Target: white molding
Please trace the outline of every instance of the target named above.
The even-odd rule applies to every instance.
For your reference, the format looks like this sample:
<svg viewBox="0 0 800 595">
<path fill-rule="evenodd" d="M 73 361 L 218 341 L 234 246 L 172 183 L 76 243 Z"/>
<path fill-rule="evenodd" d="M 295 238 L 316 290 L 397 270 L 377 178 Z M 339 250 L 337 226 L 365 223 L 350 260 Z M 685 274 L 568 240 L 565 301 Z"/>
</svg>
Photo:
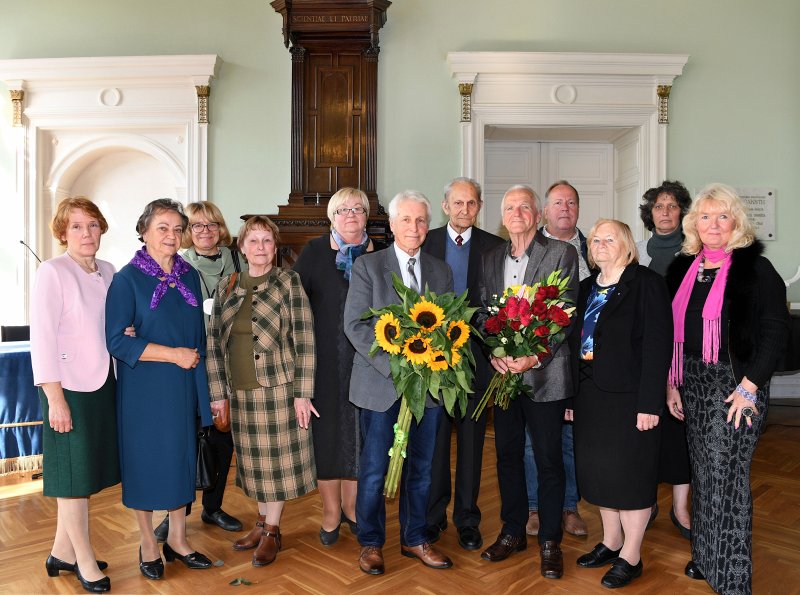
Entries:
<svg viewBox="0 0 800 595">
<path fill-rule="evenodd" d="M 483 184 L 485 173 L 485 127 L 504 126 L 542 128 L 587 128 L 608 126 L 638 129 L 641 167 L 638 193 L 661 183 L 666 174 L 667 142 L 667 125 L 658 123 L 658 98 L 656 90 L 659 85 L 671 85 L 676 77 L 681 75 L 689 56 L 685 54 L 641 54 L 530 52 L 449 52 L 447 58 L 453 77 L 458 83 L 473 82 L 471 120 L 461 124 L 462 160 L 462 175 L 473 177 Z M 632 212 L 622 217 L 639 230 L 638 214 Z M 459 105 L 460 97 L 454 94 L 453 109 Z"/>
</svg>

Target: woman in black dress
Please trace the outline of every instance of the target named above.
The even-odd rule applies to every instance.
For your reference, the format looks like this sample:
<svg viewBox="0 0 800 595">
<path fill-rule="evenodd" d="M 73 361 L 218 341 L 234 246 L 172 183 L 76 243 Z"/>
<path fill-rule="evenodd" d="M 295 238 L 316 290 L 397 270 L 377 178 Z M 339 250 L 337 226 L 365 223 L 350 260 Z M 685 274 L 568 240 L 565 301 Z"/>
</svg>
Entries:
<svg viewBox="0 0 800 595">
<path fill-rule="evenodd" d="M 684 221 L 685 240 L 682 253 L 669 268 L 666 281 L 674 297 L 672 307 L 674 318 L 674 355 L 668 383 L 667 402 L 670 413 L 685 422 L 692 472 L 692 558 L 684 571 L 690 578 L 705 579 L 716 592 L 727 594 L 749 594 L 752 590 L 752 501 L 750 489 L 750 465 L 764 424 L 769 394 L 769 382 L 786 341 L 789 324 L 785 284 L 767 259 L 762 256 L 763 246 L 756 239 L 744 205 L 732 188 L 714 183 L 701 190 Z"/>
<path fill-rule="evenodd" d="M 349 386 L 354 350 L 342 331 L 342 318 L 353 261 L 361 254 L 386 247 L 372 243 L 366 232 L 369 203 L 366 193 L 348 186 L 339 190 L 329 200 L 327 210 L 332 232 L 308 242 L 293 268 L 300 276 L 313 312 L 317 354 L 314 403 L 320 417 L 312 419 L 313 436 L 318 485 L 323 504 L 323 515 L 319 538 L 323 545 L 332 545 L 338 540 L 340 523 L 347 522 L 353 532 L 357 531 L 355 512 L 357 465 L 360 448 L 357 409 L 349 400 Z"/>
<path fill-rule="evenodd" d="M 580 385 L 574 408 L 574 433 L 576 468 L 579 489 L 585 500 L 599 506 L 603 527 L 603 540 L 590 552 L 578 558 L 578 566 L 598 567 L 614 563 L 600 583 L 611 589 L 624 586 L 643 573 L 640 548 L 657 490 L 660 430 L 658 424 L 665 400 L 664 382 L 669 368 L 672 324 L 666 284 L 660 275 L 638 264 L 635 244 L 629 227 L 619 221 L 600 219 L 588 234 L 589 265 L 601 271 L 582 281 L 576 323 L 582 326 L 579 351 Z"/>
</svg>

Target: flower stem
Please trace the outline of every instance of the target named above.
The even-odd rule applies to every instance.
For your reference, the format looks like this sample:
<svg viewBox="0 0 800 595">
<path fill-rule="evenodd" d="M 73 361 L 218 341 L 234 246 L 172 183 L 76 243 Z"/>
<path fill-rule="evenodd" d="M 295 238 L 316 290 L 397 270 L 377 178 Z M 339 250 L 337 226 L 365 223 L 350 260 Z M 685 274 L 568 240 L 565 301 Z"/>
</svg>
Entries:
<svg viewBox="0 0 800 595">
<path fill-rule="evenodd" d="M 398 415 L 398 419 L 394 426 L 394 438 L 393 443 L 388 453 L 390 458 L 389 466 L 385 480 L 384 495 L 390 498 L 395 497 L 402 473 L 403 462 L 406 456 L 406 448 L 408 441 L 409 432 L 412 415 L 406 401 L 406 397 L 401 397 L 401 405 Z"/>
</svg>

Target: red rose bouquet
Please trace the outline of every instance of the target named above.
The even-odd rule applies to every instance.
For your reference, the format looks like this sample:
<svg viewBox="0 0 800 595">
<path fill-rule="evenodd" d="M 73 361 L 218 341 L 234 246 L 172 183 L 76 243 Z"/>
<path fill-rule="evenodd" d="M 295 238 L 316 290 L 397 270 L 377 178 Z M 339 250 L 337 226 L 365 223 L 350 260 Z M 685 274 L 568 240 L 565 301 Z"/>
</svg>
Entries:
<svg viewBox="0 0 800 595">
<path fill-rule="evenodd" d="M 488 307 L 489 318 L 485 321 L 486 343 L 494 357 L 510 356 L 516 358 L 533 355 L 549 355 L 554 346 L 560 344 L 565 338 L 564 328 L 571 324 L 571 316 L 575 309 L 564 296 L 568 287 L 569 277 L 560 279 L 561 270 L 556 270 L 543 281 L 530 286 L 520 285 L 508 287 L 500 296 L 494 295 Z M 524 384 L 522 374 L 495 372 L 473 415 L 477 420 L 489 402 L 507 409 L 511 400 L 521 393 L 529 394 L 533 387 Z"/>
</svg>

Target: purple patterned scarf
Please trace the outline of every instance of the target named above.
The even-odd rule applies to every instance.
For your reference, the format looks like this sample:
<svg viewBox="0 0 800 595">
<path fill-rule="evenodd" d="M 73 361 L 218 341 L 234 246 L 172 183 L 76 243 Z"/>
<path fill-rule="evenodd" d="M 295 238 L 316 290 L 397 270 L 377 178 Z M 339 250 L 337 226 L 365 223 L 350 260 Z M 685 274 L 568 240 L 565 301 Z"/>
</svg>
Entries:
<svg viewBox="0 0 800 595">
<path fill-rule="evenodd" d="M 195 307 L 199 306 L 197 300 L 192 291 L 179 279 L 191 269 L 190 265 L 177 253 L 174 257 L 172 272 L 167 274 L 161 267 L 147 252 L 144 247 L 136 252 L 134 257 L 129 263 L 146 275 L 158 278 L 163 278 L 154 290 L 150 305 L 150 310 L 155 310 L 166 292 L 170 284 L 174 284 L 187 303 Z"/>
</svg>

